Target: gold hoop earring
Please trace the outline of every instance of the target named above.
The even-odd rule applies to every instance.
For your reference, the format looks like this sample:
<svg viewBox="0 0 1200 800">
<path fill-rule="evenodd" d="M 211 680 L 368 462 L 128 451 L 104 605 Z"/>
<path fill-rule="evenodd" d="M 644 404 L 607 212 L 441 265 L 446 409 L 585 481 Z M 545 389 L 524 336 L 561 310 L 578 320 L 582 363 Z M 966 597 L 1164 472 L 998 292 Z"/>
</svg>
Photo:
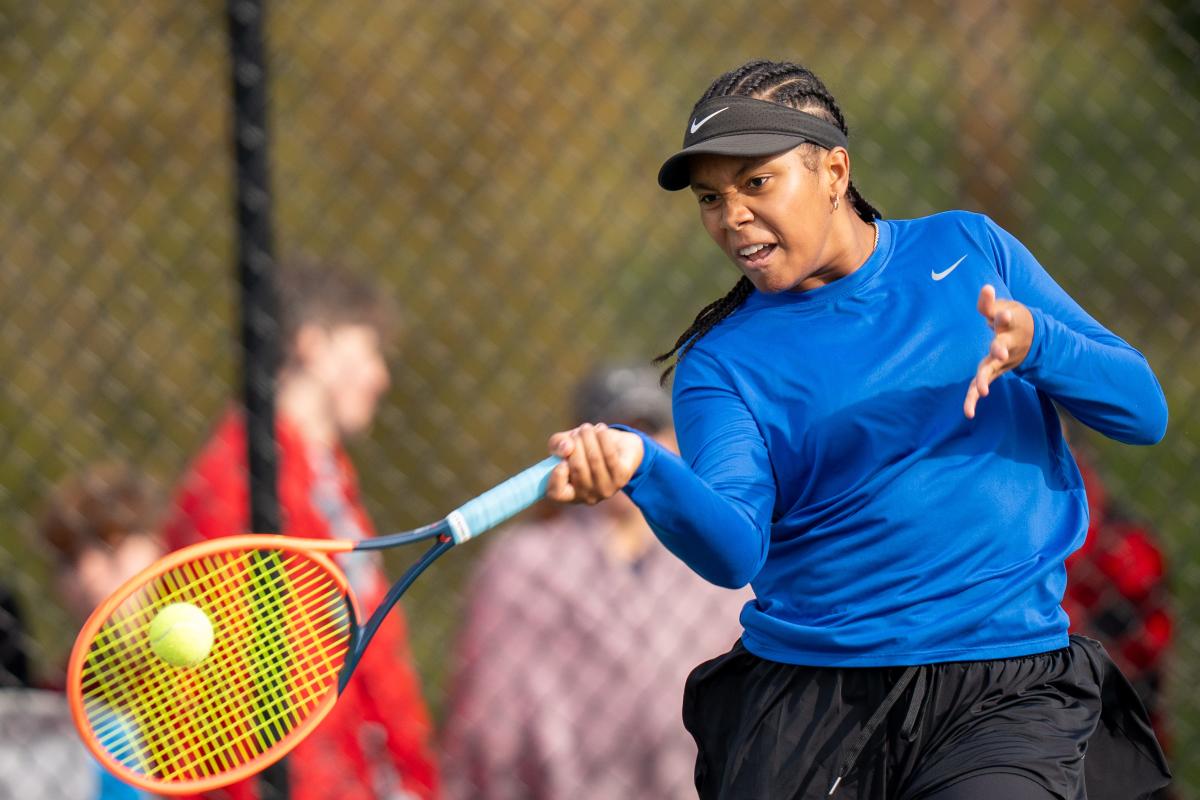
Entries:
<svg viewBox="0 0 1200 800">
<path fill-rule="evenodd" d="M 835 195 L 833 199 L 833 207 L 834 211 L 838 211 L 840 204 L 840 198 Z"/>
</svg>

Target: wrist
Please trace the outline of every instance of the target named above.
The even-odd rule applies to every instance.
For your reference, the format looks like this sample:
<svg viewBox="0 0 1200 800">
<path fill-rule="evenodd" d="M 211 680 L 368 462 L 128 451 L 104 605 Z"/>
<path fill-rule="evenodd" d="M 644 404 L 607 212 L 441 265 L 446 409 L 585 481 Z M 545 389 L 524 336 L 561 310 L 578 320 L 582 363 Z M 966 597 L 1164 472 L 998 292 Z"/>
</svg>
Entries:
<svg viewBox="0 0 1200 800">
<path fill-rule="evenodd" d="M 640 481 L 652 465 L 658 446 L 649 434 L 627 425 L 616 424 L 609 427 L 637 439 L 636 445 L 632 440 L 628 440 L 630 451 L 630 461 L 632 468 L 629 480 L 624 487 L 626 494 L 630 492 L 635 484 Z"/>
</svg>

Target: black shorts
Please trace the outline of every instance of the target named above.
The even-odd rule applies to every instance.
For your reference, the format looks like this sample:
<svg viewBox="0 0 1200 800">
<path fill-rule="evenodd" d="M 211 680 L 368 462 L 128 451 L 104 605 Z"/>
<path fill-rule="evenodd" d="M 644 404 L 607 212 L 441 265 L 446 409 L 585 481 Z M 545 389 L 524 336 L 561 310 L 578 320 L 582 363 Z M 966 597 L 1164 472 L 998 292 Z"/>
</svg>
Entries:
<svg viewBox="0 0 1200 800">
<path fill-rule="evenodd" d="M 1016 775 L 1029 782 L 1029 798 L 1056 797 L 1065 800 L 1129 800 L 1144 797 L 1169 783 L 1170 773 L 1139 698 L 1098 642 L 1073 635 L 1067 649 L 1017 658 L 934 664 L 911 668 L 812 668 L 772 662 L 753 656 L 738 642 L 730 652 L 697 667 L 686 682 L 683 717 L 699 748 L 695 778 L 701 800 L 796 800 L 826 797 L 837 782 L 833 800 L 917 800 L 983 775 Z"/>
</svg>

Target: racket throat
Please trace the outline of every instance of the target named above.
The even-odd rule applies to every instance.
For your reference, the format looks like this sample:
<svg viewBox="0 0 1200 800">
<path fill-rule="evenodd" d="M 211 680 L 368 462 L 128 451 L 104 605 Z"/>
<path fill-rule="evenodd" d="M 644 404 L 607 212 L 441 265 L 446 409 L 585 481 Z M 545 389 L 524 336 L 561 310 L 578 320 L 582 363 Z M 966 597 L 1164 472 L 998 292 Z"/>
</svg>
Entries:
<svg viewBox="0 0 1200 800">
<path fill-rule="evenodd" d="M 392 587 L 364 625 L 360 628 L 357 624 L 353 625 L 350 644 L 346 658 L 338 677 L 338 694 L 343 691 L 366 648 L 387 615 L 393 608 L 410 585 L 441 555 L 456 545 L 450 537 L 439 536 L 437 540 L 416 563 L 412 565 Z M 351 622 L 356 622 L 352 611 Z"/>
<path fill-rule="evenodd" d="M 347 595 L 345 602 L 348 612 L 350 628 L 351 632 L 346 656 L 338 675 L 337 694 L 341 695 L 360 658 L 364 646 L 362 629 L 359 625 L 354 604 Z"/>
</svg>

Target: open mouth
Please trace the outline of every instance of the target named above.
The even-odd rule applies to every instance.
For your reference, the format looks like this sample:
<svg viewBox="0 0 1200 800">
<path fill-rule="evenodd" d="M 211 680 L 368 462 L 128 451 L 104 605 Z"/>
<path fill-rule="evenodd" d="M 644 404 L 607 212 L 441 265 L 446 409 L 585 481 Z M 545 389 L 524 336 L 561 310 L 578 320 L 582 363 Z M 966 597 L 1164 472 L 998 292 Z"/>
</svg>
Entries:
<svg viewBox="0 0 1200 800">
<path fill-rule="evenodd" d="M 766 264 L 776 249 L 777 245 L 773 244 L 755 244 L 739 248 L 736 252 L 738 261 L 744 265 L 750 267 L 760 267 Z"/>
</svg>

